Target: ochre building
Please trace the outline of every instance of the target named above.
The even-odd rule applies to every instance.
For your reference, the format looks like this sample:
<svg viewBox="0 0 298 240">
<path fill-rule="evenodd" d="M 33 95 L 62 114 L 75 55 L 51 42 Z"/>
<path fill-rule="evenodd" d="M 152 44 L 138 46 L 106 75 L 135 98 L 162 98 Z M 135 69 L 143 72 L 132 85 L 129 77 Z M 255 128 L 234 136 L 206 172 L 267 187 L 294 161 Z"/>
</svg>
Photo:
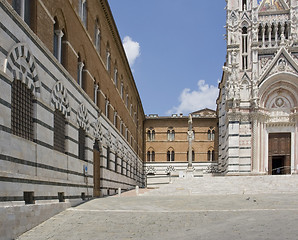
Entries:
<svg viewBox="0 0 298 240">
<path fill-rule="evenodd" d="M 181 175 L 183 171 L 187 168 L 189 143 L 188 138 L 188 124 L 189 116 L 185 116 L 178 114 L 174 114 L 168 117 L 164 117 L 153 114 L 146 117 L 145 125 L 146 141 L 146 172 L 149 178 L 166 175 L 170 174 L 175 175 Z M 193 131 L 192 152 L 191 151 L 193 165 L 195 172 L 206 173 L 210 173 L 216 169 L 218 157 L 218 121 L 215 111 L 208 109 L 204 109 L 199 111 L 191 113 L 193 123 L 192 126 Z M 147 184 L 151 184 L 149 180 Z"/>
</svg>

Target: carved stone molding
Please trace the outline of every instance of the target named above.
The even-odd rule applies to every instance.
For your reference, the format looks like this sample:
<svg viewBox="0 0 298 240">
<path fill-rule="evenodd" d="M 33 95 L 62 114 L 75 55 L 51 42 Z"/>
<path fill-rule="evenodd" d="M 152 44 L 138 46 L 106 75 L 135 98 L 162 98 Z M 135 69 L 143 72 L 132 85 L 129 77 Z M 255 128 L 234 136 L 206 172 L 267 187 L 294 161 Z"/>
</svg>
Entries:
<svg viewBox="0 0 298 240">
<path fill-rule="evenodd" d="M 22 81 L 32 92 L 35 96 L 40 97 L 40 83 L 37 72 L 35 60 L 33 55 L 25 43 L 17 43 L 10 51 L 7 56 L 7 63 L 4 71 L 14 79 Z"/>
<path fill-rule="evenodd" d="M 104 141 L 103 140 L 102 126 L 100 121 L 99 120 L 98 118 L 96 121 L 91 124 L 91 125 L 93 128 L 93 134 L 94 138 L 98 140 L 100 142 Z"/>
<path fill-rule="evenodd" d="M 167 166 L 166 170 L 165 168 L 165 173 L 168 174 L 172 172 L 175 172 L 176 171 L 174 167 L 175 166 L 169 165 L 171 166 Z"/>
<path fill-rule="evenodd" d="M 58 110 L 62 112 L 65 116 L 67 119 L 70 115 L 71 109 L 69 105 L 69 102 L 67 94 L 67 90 L 64 86 L 62 82 L 63 81 L 58 81 L 54 86 L 51 95 L 51 104 Z"/>
<path fill-rule="evenodd" d="M 77 115 L 77 121 L 80 127 L 83 128 L 87 133 L 89 130 L 89 121 L 87 108 L 83 105 L 85 104 L 81 104 L 78 110 Z"/>
<path fill-rule="evenodd" d="M 145 171 L 147 175 L 150 174 L 156 174 L 156 169 L 152 166 L 147 166 L 145 170 Z"/>
</svg>

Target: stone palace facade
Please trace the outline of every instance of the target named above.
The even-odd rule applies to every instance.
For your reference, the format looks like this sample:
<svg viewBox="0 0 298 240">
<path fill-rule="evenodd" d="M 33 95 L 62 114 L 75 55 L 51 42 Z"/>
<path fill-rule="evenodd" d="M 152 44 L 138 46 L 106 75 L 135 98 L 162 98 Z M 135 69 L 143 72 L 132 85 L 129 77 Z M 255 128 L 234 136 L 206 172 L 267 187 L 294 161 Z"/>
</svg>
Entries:
<svg viewBox="0 0 298 240">
<path fill-rule="evenodd" d="M 226 63 L 223 69 L 223 75 L 219 86 L 220 92 L 217 100 L 219 123 L 219 171 L 225 174 L 288 174 L 297 172 L 298 168 L 298 18 L 298 4 L 296 0 L 227 0 L 227 21 L 226 25 L 227 51 Z"/>
<path fill-rule="evenodd" d="M 37 201 L 65 201 L 77 203 L 87 198 L 115 194 L 119 188 L 126 190 L 132 189 L 137 185 L 141 187 L 145 185 L 143 170 L 143 124 L 145 117 L 139 95 L 111 12 L 107 1 L 85 0 L 72 1 L 58 0 L 52 1 L 0 0 L 0 162 L 0 201 L 7 201 L 33 203 Z"/>
</svg>

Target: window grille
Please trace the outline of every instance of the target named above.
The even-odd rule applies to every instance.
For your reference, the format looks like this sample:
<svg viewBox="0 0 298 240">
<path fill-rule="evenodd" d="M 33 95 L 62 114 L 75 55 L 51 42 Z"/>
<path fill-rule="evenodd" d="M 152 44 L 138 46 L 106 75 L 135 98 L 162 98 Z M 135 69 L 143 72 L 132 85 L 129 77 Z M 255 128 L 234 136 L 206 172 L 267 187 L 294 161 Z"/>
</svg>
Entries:
<svg viewBox="0 0 298 240">
<path fill-rule="evenodd" d="M 79 131 L 79 159 L 84 160 L 85 160 L 85 130 L 82 128 L 80 128 Z"/>
<path fill-rule="evenodd" d="M 54 150 L 56 150 L 63 153 L 65 152 L 65 118 L 63 114 L 58 110 L 57 109 L 54 113 Z"/>
<path fill-rule="evenodd" d="M 107 150 L 107 169 L 110 169 L 110 147 L 108 147 Z"/>
<path fill-rule="evenodd" d="M 11 103 L 11 128 L 13 134 L 24 138 L 33 141 L 33 95 L 31 91 L 25 84 L 18 80 L 14 80 L 12 84 Z"/>
<path fill-rule="evenodd" d="M 115 172 L 119 172 L 117 170 L 117 166 L 118 158 L 117 153 L 115 156 Z"/>
</svg>

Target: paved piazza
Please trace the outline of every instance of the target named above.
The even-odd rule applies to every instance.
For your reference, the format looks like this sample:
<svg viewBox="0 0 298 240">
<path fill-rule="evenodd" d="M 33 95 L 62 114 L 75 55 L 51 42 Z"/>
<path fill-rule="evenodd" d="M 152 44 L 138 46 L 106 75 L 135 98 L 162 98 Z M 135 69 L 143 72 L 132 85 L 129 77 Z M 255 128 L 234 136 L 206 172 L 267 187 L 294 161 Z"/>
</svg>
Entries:
<svg viewBox="0 0 298 240">
<path fill-rule="evenodd" d="M 185 196 L 142 196 L 110 197 L 92 200 L 75 208 L 71 208 L 59 214 L 21 236 L 18 240 L 64 239 L 79 240 L 110 240 L 114 239 L 125 240 L 131 239 L 140 240 L 162 239 L 160 240 L 177 239 L 189 240 L 200 239 L 216 240 L 247 239 L 252 240 L 261 239 L 292 240 L 297 239 L 298 233 L 297 223 L 298 219 L 298 194 L 260 194 L 256 195 Z"/>
</svg>

